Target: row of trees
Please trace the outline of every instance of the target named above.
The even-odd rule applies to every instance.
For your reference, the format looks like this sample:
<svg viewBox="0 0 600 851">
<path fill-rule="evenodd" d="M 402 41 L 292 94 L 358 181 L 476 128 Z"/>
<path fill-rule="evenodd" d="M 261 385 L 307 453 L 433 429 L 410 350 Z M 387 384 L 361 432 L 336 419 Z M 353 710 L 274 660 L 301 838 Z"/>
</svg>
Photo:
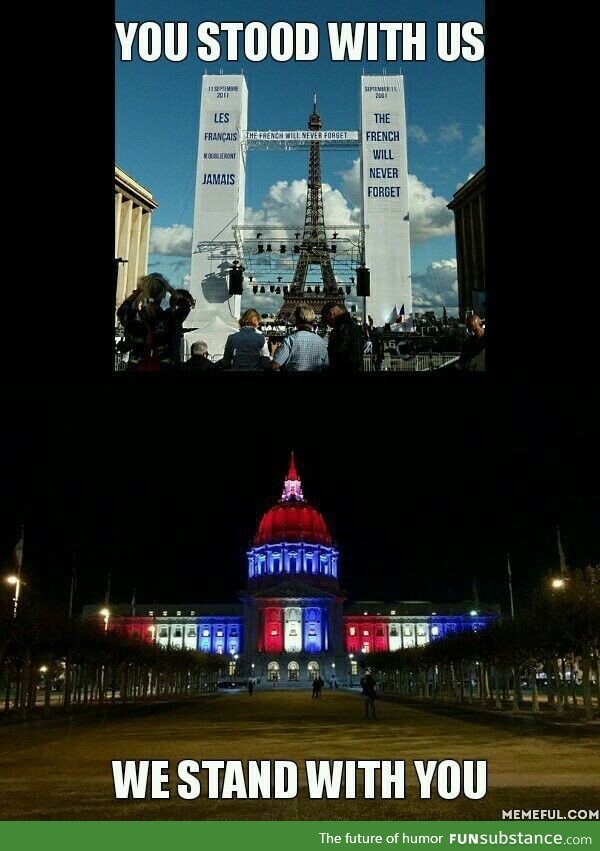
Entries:
<svg viewBox="0 0 600 851">
<path fill-rule="evenodd" d="M 522 708 L 524 683 L 531 688 L 531 711 L 540 711 L 538 677 L 542 672 L 547 690 L 547 705 L 562 714 L 568 706 L 577 704 L 577 692 L 581 690 L 587 720 L 594 718 L 594 702 L 600 710 L 600 568 L 590 568 L 566 576 L 561 587 L 540 589 L 526 612 L 514 619 L 499 621 L 482 632 L 463 632 L 432 643 L 424 647 L 371 655 L 368 661 L 386 692 L 436 699 L 449 699 L 470 703 L 478 701 L 502 708 L 507 700 L 513 709 Z"/>
<path fill-rule="evenodd" d="M 109 701 L 133 702 L 176 697 L 215 690 L 224 661 L 218 657 L 185 650 L 165 649 L 111 632 L 99 632 L 97 624 L 67 622 L 47 612 L 22 609 L 15 620 L 9 613 L 0 614 L 0 709 L 11 710 L 26 714 L 37 705 L 39 692 L 43 690 L 45 710 L 57 703 L 66 709 Z"/>
</svg>

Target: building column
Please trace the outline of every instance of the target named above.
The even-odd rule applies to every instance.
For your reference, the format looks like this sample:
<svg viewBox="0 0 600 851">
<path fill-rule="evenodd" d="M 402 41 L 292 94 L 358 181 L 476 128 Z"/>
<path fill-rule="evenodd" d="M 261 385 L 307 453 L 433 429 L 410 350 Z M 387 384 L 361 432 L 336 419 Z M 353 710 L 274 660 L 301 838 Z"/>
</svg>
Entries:
<svg viewBox="0 0 600 851">
<path fill-rule="evenodd" d="M 138 279 L 139 259 L 139 253 L 141 234 L 141 226 L 143 215 L 143 211 L 141 207 L 135 207 L 132 211 L 132 228 L 130 244 L 130 252 L 129 261 L 127 265 L 127 295 L 136 288 Z"/>
<path fill-rule="evenodd" d="M 119 193 L 115 193 L 115 257 L 119 256 L 118 255 L 118 249 L 120 234 L 120 214 L 123 197 L 122 193 L 118 192 Z"/>
<path fill-rule="evenodd" d="M 147 268 L 149 253 L 150 230 L 151 220 L 151 214 L 143 210 L 141 224 L 139 250 L 138 268 L 140 273 Z"/>
<path fill-rule="evenodd" d="M 482 282 L 480 275 L 481 264 L 480 263 L 480 246 L 476 231 L 476 223 L 475 219 L 476 209 L 475 207 L 476 199 L 472 199 L 468 206 L 468 211 L 471 240 L 472 254 L 473 276 L 472 284 L 473 290 L 480 290 Z"/>
<path fill-rule="evenodd" d="M 117 256 L 129 260 L 131 233 L 131 228 L 133 209 L 133 200 L 128 200 L 121 204 L 120 213 L 120 218 L 119 237 L 117 251 Z M 127 271 L 124 271 L 123 267 L 129 264 L 120 264 L 117 292 L 117 306 L 119 306 L 127 296 Z"/>
</svg>

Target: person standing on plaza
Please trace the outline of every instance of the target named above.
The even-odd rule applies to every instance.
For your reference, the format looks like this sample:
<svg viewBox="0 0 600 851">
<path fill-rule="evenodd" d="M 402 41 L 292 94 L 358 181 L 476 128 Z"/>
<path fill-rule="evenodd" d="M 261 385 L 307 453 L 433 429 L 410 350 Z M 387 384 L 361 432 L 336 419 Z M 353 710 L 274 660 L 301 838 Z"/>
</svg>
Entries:
<svg viewBox="0 0 600 851">
<path fill-rule="evenodd" d="M 375 710 L 376 688 L 376 683 L 373 677 L 370 669 L 364 669 L 360 682 L 364 702 L 365 714 L 365 719 L 372 717 L 375 721 L 377 717 Z"/>
<path fill-rule="evenodd" d="M 288 335 L 275 350 L 271 366 L 274 370 L 295 371 L 321 371 L 327 368 L 329 362 L 326 342 L 314 331 L 315 315 L 314 310 L 307 305 L 298 305 L 294 312 L 294 323 L 297 330 Z"/>
<path fill-rule="evenodd" d="M 141 277 L 138 287 L 126 298 L 117 311 L 117 316 L 124 329 L 130 352 L 129 359 L 127 367 L 128 371 L 163 371 L 175 369 L 174 350 L 178 333 L 191 308 L 190 299 L 178 298 L 174 306 L 166 310 L 160 306 L 167 293 L 175 292 L 166 278 L 157 272 Z"/>
<path fill-rule="evenodd" d="M 458 370 L 471 371 L 485 371 L 485 349 L 487 340 L 485 326 L 479 315 L 473 313 L 466 320 L 466 325 L 469 335 L 463 346 L 457 366 Z"/>
<path fill-rule="evenodd" d="M 175 368 L 179 368 L 182 363 L 183 337 L 184 333 L 183 326 L 183 322 L 187 317 L 190 312 L 195 306 L 195 301 L 189 291 L 185 289 L 176 289 L 172 290 L 168 308 L 165 311 L 171 322 L 173 327 L 172 340 L 172 361 Z"/>
<path fill-rule="evenodd" d="M 202 341 L 195 341 L 191 347 L 191 356 L 181 367 L 181 371 L 203 372 L 210 371 L 215 369 L 215 364 L 210 360 L 209 355 L 208 346 L 206 342 Z"/>
<path fill-rule="evenodd" d="M 363 352 L 365 340 L 362 332 L 344 306 L 334 303 L 327 303 L 323 306 L 321 315 L 322 321 L 328 324 L 331 328 L 328 344 L 329 368 L 339 372 L 358 372 L 363 370 Z"/>
<path fill-rule="evenodd" d="M 260 315 L 255 309 L 250 308 L 243 313 L 239 320 L 240 330 L 227 338 L 222 364 L 223 368 L 235 371 L 260 371 L 270 368 L 270 359 L 265 337 L 258 329 L 260 322 Z"/>
</svg>

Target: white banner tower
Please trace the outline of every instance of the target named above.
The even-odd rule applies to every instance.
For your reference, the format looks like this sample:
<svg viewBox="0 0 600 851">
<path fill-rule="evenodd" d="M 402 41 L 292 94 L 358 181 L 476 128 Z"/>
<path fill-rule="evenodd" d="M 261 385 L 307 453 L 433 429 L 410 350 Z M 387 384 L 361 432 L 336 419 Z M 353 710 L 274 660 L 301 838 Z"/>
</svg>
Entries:
<svg viewBox="0 0 600 851">
<path fill-rule="evenodd" d="M 186 320 L 185 327 L 198 329 L 184 335 L 187 354 L 192 343 L 198 339 L 207 342 L 211 356 L 222 354 L 227 336 L 238 329 L 241 296 L 228 296 L 228 274 L 237 256 L 233 227 L 244 223 L 246 163 L 242 153 L 242 139 L 247 129 L 248 90 L 243 75 L 204 75 L 202 81 L 201 103 L 191 267 L 191 292 L 196 301 L 196 306 Z"/>
<path fill-rule="evenodd" d="M 365 265 L 370 269 L 371 295 L 367 300 L 367 314 L 373 317 L 375 327 L 394 321 L 404 307 L 404 315 L 407 319 L 412 311 L 412 299 L 406 122 L 403 76 L 399 75 L 370 75 L 361 77 L 361 181 L 363 222 L 365 226 Z"/>
</svg>

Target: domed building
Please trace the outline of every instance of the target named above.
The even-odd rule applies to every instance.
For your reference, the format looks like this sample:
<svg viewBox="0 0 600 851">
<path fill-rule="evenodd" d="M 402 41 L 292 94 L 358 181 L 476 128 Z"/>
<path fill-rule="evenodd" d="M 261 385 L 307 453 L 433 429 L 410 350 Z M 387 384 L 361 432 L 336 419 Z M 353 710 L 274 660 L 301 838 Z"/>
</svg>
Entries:
<svg viewBox="0 0 600 851">
<path fill-rule="evenodd" d="M 335 656 L 343 654 L 343 595 L 339 588 L 338 575 L 339 554 L 323 516 L 305 498 L 292 454 L 280 501 L 267 511 L 261 520 L 248 553 L 247 593 L 244 598 L 244 633 L 247 647 L 252 648 L 256 656 L 255 671 L 271 680 L 284 679 L 288 681 L 311 680 L 319 674 L 331 677 L 335 670 Z"/>
<path fill-rule="evenodd" d="M 357 676 L 363 655 L 420 646 L 458 631 L 482 629 L 499 614 L 499 606 L 475 607 L 471 600 L 461 604 L 435 604 L 425 601 L 401 601 L 397 602 L 361 601 L 348 604 L 339 583 L 339 553 L 323 515 L 306 500 L 292 453 L 280 500 L 262 516 L 247 555 L 247 585 L 238 603 L 224 604 L 183 603 L 111 607 L 109 629 L 161 645 L 224 655 L 224 672 L 241 677 L 252 676 L 281 684 L 306 685 L 319 675 L 326 681 L 347 684 Z M 98 606 L 85 606 L 84 617 L 98 618 Z"/>
</svg>

